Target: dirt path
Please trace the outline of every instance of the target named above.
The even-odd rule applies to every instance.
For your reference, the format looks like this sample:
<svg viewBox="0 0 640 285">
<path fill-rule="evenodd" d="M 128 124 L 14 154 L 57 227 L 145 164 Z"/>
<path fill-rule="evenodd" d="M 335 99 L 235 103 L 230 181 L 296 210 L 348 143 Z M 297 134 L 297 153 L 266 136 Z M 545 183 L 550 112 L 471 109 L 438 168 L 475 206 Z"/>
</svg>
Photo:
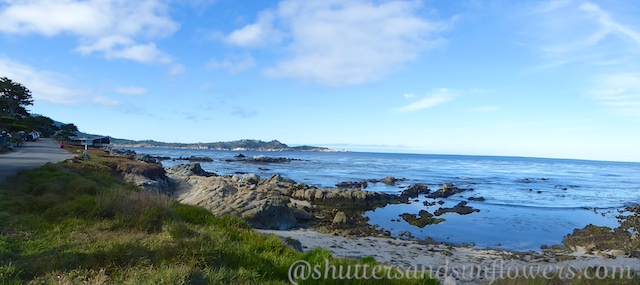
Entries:
<svg viewBox="0 0 640 285">
<path fill-rule="evenodd" d="M 14 174 L 21 169 L 28 169 L 38 167 L 48 162 L 57 162 L 74 157 L 74 155 L 64 150 L 60 149 L 56 141 L 44 138 L 36 142 L 26 142 L 23 146 L 15 148 L 15 151 L 3 154 L 0 154 L 0 181 L 3 181 L 7 177 Z"/>
</svg>

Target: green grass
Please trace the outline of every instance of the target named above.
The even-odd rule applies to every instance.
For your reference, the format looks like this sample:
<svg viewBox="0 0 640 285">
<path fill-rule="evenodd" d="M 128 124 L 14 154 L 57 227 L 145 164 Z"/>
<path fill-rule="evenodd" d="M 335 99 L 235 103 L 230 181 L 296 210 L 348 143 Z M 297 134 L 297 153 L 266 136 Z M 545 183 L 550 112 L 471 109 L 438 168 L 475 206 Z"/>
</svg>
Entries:
<svg viewBox="0 0 640 285">
<path fill-rule="evenodd" d="M 302 254 L 288 247 L 278 238 L 257 233 L 244 221 L 235 217 L 216 217 L 203 208 L 179 204 L 167 197 L 144 192 L 118 178 L 112 171 L 113 167 L 93 161 L 69 164 L 48 164 L 34 170 L 20 172 L 0 185 L 0 284 L 290 284 L 288 277 L 289 266 L 298 260 L 305 260 L 312 264 L 323 264 L 326 258 L 334 265 L 376 264 L 372 257 L 361 260 L 333 258 L 327 250 L 318 249 Z M 425 279 L 416 280 L 300 280 L 300 284 L 437 284 L 436 280 Z M 101 157 L 102 162 L 109 162 L 108 158 Z"/>
</svg>

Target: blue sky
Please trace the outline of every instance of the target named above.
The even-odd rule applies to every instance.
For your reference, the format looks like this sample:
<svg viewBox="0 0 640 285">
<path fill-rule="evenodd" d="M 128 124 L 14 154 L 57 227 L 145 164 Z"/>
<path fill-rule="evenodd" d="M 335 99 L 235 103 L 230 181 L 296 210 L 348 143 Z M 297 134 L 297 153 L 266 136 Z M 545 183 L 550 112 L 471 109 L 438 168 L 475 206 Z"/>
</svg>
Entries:
<svg viewBox="0 0 640 285">
<path fill-rule="evenodd" d="M 292 145 L 303 144 L 324 145 L 339 149 L 371 151 L 524 156 L 640 161 L 640 16 L 640 1 L 379 1 L 359 0 L 324 1 L 88 0 L 0 0 L 0 74 L 23 84 L 32 90 L 36 103 L 30 110 L 64 122 L 73 122 L 83 131 L 123 138 L 183 142 L 205 142 L 244 139 L 278 140 Z"/>
</svg>

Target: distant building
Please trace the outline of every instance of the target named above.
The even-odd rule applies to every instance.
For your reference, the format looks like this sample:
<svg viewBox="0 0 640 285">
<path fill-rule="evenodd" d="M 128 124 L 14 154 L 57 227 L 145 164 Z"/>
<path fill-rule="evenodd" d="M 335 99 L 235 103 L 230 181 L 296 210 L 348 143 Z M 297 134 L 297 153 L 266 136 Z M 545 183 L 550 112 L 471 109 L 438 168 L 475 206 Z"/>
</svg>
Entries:
<svg viewBox="0 0 640 285">
<path fill-rule="evenodd" d="M 92 147 L 100 147 L 105 146 L 110 144 L 110 137 L 108 136 L 70 136 L 68 139 L 71 144 L 80 145 L 84 146 L 85 145 Z"/>
</svg>

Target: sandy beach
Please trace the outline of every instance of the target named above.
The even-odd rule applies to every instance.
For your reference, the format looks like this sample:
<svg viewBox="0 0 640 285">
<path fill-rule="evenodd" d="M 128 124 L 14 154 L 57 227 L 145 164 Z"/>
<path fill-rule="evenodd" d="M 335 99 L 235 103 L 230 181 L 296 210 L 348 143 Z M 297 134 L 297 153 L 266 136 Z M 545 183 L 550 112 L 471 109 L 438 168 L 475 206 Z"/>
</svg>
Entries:
<svg viewBox="0 0 640 285">
<path fill-rule="evenodd" d="M 332 236 L 309 229 L 297 229 L 288 231 L 266 230 L 256 230 L 259 232 L 299 240 L 305 252 L 320 247 L 327 249 L 337 257 L 356 258 L 371 256 L 377 261 L 408 270 L 422 269 L 431 270 L 445 284 L 488 284 L 492 281 L 501 277 L 507 278 L 521 276 L 527 272 L 533 272 L 542 275 L 545 271 L 549 272 L 553 271 L 562 274 L 573 274 L 586 268 L 607 268 L 610 274 L 621 269 L 628 269 L 640 273 L 640 260 L 636 258 L 617 256 L 613 252 L 590 255 L 580 251 L 565 255 L 558 255 L 550 253 L 532 252 L 521 253 L 515 252 L 469 248 L 442 244 L 426 244 L 401 239 L 370 237 L 350 238 L 338 236 Z M 573 269 L 573 273 L 568 272 Z"/>
</svg>

